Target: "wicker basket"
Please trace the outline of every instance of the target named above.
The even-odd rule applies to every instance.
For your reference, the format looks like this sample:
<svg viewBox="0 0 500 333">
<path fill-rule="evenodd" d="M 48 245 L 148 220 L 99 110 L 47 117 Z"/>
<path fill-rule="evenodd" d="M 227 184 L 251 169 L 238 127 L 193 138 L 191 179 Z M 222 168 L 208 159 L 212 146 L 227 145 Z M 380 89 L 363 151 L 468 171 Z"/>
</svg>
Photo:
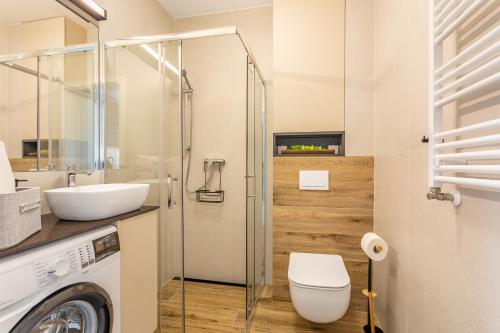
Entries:
<svg viewBox="0 0 500 333">
<path fill-rule="evenodd" d="M 16 245 L 41 229 L 41 211 L 40 188 L 17 188 L 15 193 L 0 194 L 0 250 L 11 247 Z"/>
</svg>

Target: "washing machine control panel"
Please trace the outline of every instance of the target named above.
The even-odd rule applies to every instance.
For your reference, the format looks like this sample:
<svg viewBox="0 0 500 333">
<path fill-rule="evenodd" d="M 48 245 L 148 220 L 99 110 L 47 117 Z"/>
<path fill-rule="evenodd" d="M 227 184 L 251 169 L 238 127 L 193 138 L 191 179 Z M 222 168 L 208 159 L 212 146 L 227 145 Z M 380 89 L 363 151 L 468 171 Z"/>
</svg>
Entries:
<svg viewBox="0 0 500 333">
<path fill-rule="evenodd" d="M 90 269 L 92 265 L 120 251 L 120 245 L 117 231 L 101 237 L 82 243 L 78 247 L 59 252 L 51 257 L 43 260 L 38 261 L 33 264 L 38 288 L 42 288 L 62 278 L 78 271 L 86 271 Z"/>
<path fill-rule="evenodd" d="M 92 241 L 93 249 L 95 256 L 95 262 L 98 262 L 120 251 L 120 244 L 118 234 L 118 232 L 114 232 L 99 238 Z"/>
<path fill-rule="evenodd" d="M 95 255 L 93 247 L 91 242 L 89 242 L 84 245 L 78 248 L 80 264 L 82 270 L 84 270 L 88 268 L 88 267 L 96 262 L 95 259 Z"/>
<path fill-rule="evenodd" d="M 54 257 L 46 260 L 35 262 L 34 266 L 37 283 L 38 288 L 42 288 L 64 276 L 68 275 L 77 271 L 78 267 L 77 255 L 74 250 L 70 250 Z"/>
</svg>

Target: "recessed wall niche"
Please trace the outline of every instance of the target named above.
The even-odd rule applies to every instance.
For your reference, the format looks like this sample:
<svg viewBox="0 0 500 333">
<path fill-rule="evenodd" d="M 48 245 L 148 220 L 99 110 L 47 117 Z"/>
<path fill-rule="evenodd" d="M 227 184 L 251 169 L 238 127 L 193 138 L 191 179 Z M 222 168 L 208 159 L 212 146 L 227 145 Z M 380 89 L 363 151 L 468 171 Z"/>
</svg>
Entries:
<svg viewBox="0 0 500 333">
<path fill-rule="evenodd" d="M 306 132 L 284 133 L 274 133 L 274 156 L 330 156 L 345 156 L 345 132 L 341 131 L 336 131 L 334 132 Z"/>
</svg>

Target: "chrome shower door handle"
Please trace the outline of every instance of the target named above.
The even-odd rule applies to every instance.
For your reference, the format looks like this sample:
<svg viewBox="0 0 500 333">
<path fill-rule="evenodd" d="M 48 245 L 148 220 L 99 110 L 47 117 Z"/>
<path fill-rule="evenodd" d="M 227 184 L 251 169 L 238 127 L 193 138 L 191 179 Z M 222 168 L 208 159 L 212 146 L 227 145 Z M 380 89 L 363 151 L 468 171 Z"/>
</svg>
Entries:
<svg viewBox="0 0 500 333">
<path fill-rule="evenodd" d="M 253 186 L 253 193 L 247 193 L 247 198 L 253 198 L 254 201 L 256 197 L 256 176 L 253 174 L 250 174 L 245 176 L 246 180 L 247 178 L 247 188 L 250 183 L 250 179 L 253 179 L 253 182 L 251 183 Z M 248 189 L 247 190 L 248 192 Z"/>
<path fill-rule="evenodd" d="M 167 177 L 167 208 L 172 208 L 176 203 L 174 196 L 174 182 L 178 181 L 178 178 L 172 178 L 169 174 Z"/>
</svg>

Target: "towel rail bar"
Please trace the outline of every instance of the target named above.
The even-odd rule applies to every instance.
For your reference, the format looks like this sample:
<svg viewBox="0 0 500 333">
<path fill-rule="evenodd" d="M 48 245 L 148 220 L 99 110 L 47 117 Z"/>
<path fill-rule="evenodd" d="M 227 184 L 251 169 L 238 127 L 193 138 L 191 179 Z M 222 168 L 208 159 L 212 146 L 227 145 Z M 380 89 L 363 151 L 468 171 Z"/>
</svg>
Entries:
<svg viewBox="0 0 500 333">
<path fill-rule="evenodd" d="M 441 165 L 437 167 L 436 166 L 436 170 L 444 172 L 469 173 L 473 173 L 492 174 L 500 174 L 500 165 Z"/>
<path fill-rule="evenodd" d="M 482 78 L 496 72 L 500 72 L 500 57 L 497 57 L 477 68 L 446 86 L 439 90 L 435 92 L 435 96 L 442 96 L 454 90 L 468 85 L 476 82 Z"/>
<path fill-rule="evenodd" d="M 476 0 L 467 8 L 453 21 L 437 36 L 435 40 L 435 44 L 441 43 L 445 39 L 459 27 L 463 23 L 477 11 L 481 6 L 485 4 L 488 0 Z"/>
<path fill-rule="evenodd" d="M 459 76 L 464 74 L 468 71 L 487 60 L 500 53 L 500 41 L 499 41 L 492 45 L 482 52 L 476 55 L 469 60 L 458 66 L 453 70 L 443 75 L 440 79 L 436 80 L 434 85 L 437 87 L 448 81 L 452 80 Z"/>
<path fill-rule="evenodd" d="M 482 122 L 467 126 L 446 131 L 437 133 L 433 137 L 437 139 L 453 136 L 456 136 L 470 133 L 482 130 L 487 130 L 500 128 L 500 118 L 493 120 Z"/>
<path fill-rule="evenodd" d="M 490 190 L 500 190 L 500 122 L 498 97 L 500 97 L 500 26 L 493 20 L 489 20 L 490 14 L 500 10 L 500 1 L 480 0 L 428 0 L 430 4 L 429 9 L 429 84 L 428 88 L 429 130 L 428 173 L 430 190 L 426 197 L 432 199 L 461 197 L 459 194 L 443 193 L 442 188 L 443 184 L 451 184 L 459 186 L 468 186 Z M 475 36 L 463 46 L 464 36 Z M 461 200 L 452 200 L 456 207 L 461 204 Z M 463 112 L 465 103 L 467 103 L 467 112 Z"/>
<path fill-rule="evenodd" d="M 468 139 L 460 140 L 449 142 L 434 145 L 434 149 L 438 150 L 442 149 L 453 148 L 459 148 L 476 147 L 492 145 L 496 144 L 500 144 L 500 134 L 496 134 L 494 135 L 486 136 Z"/>
<path fill-rule="evenodd" d="M 443 11 L 444 17 L 441 18 L 441 23 L 439 23 L 435 29 L 435 33 L 438 34 L 440 33 L 455 20 L 472 4 L 474 0 L 465 0 L 463 1 L 451 1 L 449 5 Z M 439 15 L 436 19 L 436 21 L 439 21 L 440 17 Z"/>
<path fill-rule="evenodd" d="M 477 94 L 489 92 L 492 88 L 496 88 L 500 82 L 500 72 L 492 75 L 463 89 L 436 102 L 435 107 L 441 107 L 450 103 L 455 102 L 463 98 L 466 98 Z"/>
<path fill-rule="evenodd" d="M 449 160 L 487 160 L 500 159 L 500 149 L 493 150 L 477 151 L 458 153 L 436 154 L 434 157 L 435 160 L 440 160 L 444 161 Z"/>
<path fill-rule="evenodd" d="M 476 53 L 486 46 L 487 46 L 494 42 L 500 37 L 500 26 L 497 26 L 465 49 L 447 62 L 438 68 L 434 72 L 435 76 L 439 76 L 451 69 Z"/>
<path fill-rule="evenodd" d="M 500 180 L 491 179 L 473 178 L 455 177 L 441 176 L 437 176 L 436 179 L 438 181 L 452 184 L 470 186 L 483 188 L 490 189 L 496 189 L 496 190 L 500 189 Z"/>
</svg>

